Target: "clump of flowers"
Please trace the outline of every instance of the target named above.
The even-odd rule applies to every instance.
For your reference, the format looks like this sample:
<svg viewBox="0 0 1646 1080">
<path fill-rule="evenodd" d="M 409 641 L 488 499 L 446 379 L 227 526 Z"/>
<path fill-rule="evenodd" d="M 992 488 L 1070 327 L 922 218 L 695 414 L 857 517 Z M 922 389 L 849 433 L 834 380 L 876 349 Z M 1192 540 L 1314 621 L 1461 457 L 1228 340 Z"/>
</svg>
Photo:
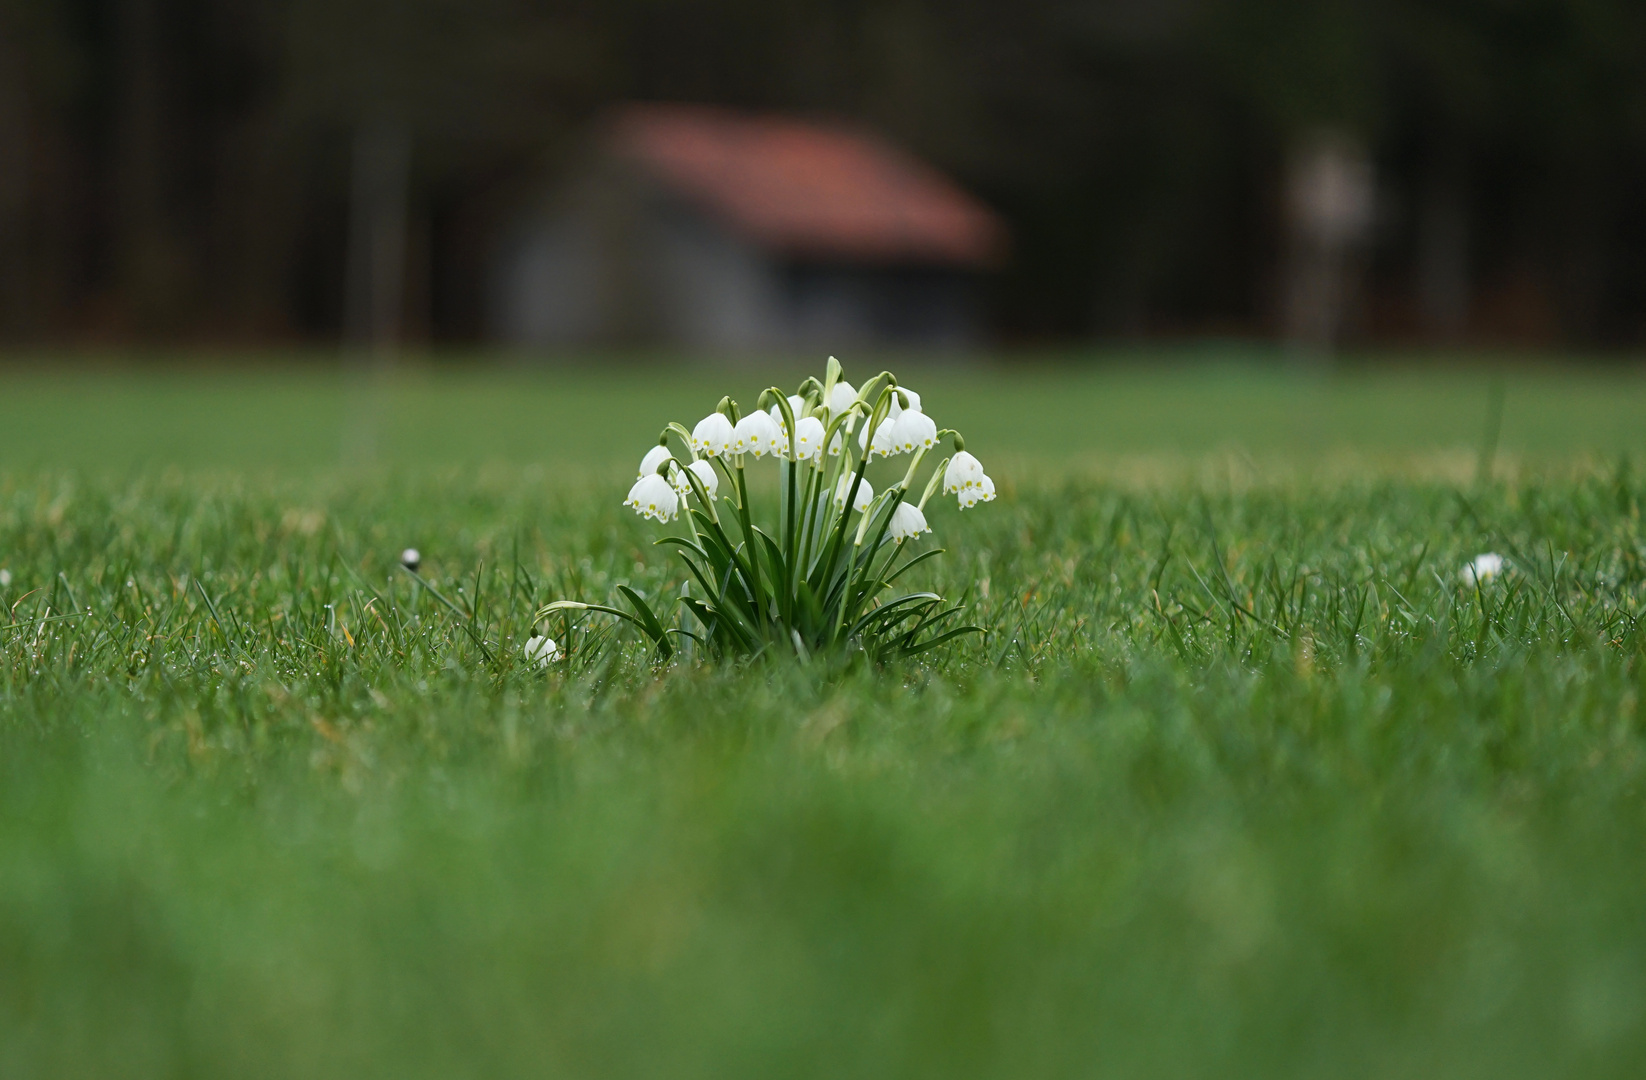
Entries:
<svg viewBox="0 0 1646 1080">
<path fill-rule="evenodd" d="M 961 510 L 995 499 L 995 485 L 957 431 L 941 429 L 924 411 L 920 396 L 885 371 L 856 389 L 844 380 L 839 362 L 830 357 L 824 379 L 807 378 L 793 395 L 770 387 L 748 413 L 728 397 L 691 429 L 670 422 L 643 458 L 624 504 L 648 520 L 685 526 L 657 543 L 675 546 L 692 579 L 680 603 L 695 625 L 669 626 L 632 588 L 618 587 L 632 610 L 561 600 L 537 612 L 600 611 L 623 618 L 642 629 L 666 658 L 673 651 L 672 637 L 690 637 L 715 655 L 755 655 L 777 648 L 805 657 L 821 652 L 859 647 L 879 661 L 913 655 L 980 628 L 951 625 L 961 609 L 932 592 L 887 597 L 892 584 L 913 565 L 942 553 L 940 548 L 914 552 L 908 544 L 932 532 L 925 511 L 934 494 L 954 495 Z M 748 472 L 770 457 L 778 468 L 780 493 L 775 515 L 759 515 L 748 496 Z M 864 475 L 871 460 L 909 457 L 903 477 L 877 491 Z M 948 441 L 955 453 L 937 462 L 922 484 L 922 467 Z"/>
</svg>

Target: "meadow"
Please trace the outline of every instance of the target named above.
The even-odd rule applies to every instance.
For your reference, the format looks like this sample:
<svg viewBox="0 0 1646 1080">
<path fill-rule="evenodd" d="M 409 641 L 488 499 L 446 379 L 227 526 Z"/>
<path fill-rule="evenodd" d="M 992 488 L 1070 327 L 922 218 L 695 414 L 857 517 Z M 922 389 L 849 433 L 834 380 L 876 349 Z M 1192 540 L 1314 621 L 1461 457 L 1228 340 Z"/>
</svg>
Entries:
<svg viewBox="0 0 1646 1080">
<path fill-rule="evenodd" d="M 371 378 L 270 362 L 233 371 L 35 363 L 0 369 L 0 1010 L 0 1077 L 485 1077 L 1638 1076 L 1646 1065 L 1646 528 L 1646 373 L 1639 366 L 1462 368 L 1369 360 L 1329 375 L 1194 356 L 1141 354 L 1073 366 L 1042 361 L 901 370 L 942 423 L 959 427 L 1000 486 L 995 503 L 930 513 L 938 557 L 910 576 L 965 603 L 988 634 L 889 668 L 840 660 L 657 664 L 643 640 L 596 617 L 552 626 L 567 655 L 543 672 L 520 655 L 538 605 L 561 598 L 607 601 L 619 582 L 654 598 L 677 594 L 685 574 L 621 498 L 656 430 L 801 371 L 611 363 L 597 370 L 448 364 Z M 424 553 L 423 574 L 468 617 L 444 608 L 397 566 L 405 546 Z M 1489 550 L 1510 569 L 1476 588 L 1458 571 Z"/>
</svg>

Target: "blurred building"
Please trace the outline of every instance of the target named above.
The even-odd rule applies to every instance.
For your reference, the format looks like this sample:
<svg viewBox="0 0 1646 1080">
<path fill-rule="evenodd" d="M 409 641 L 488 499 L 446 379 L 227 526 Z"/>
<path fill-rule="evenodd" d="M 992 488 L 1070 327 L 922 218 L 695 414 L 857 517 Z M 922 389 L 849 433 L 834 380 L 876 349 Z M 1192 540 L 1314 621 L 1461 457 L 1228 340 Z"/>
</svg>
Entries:
<svg viewBox="0 0 1646 1080">
<path fill-rule="evenodd" d="M 962 349 L 980 340 L 979 280 L 1004 257 L 1007 231 L 994 213 L 935 169 L 866 131 L 790 118 L 682 105 L 635 105 L 609 115 L 568 172 L 549 181 L 503 229 L 493 260 L 487 302 L 492 337 L 519 346 L 659 343 L 723 350 L 901 345 Z"/>
</svg>

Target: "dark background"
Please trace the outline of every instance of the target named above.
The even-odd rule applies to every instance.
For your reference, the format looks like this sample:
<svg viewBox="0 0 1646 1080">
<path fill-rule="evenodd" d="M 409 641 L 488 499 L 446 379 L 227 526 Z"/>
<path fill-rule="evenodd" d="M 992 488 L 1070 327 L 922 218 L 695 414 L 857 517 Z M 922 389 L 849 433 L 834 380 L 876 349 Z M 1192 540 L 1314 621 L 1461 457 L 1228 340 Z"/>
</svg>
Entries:
<svg viewBox="0 0 1646 1080">
<path fill-rule="evenodd" d="M 487 239 L 511 199 L 566 157 L 601 108 L 622 100 L 684 100 L 797 111 L 867 122 L 941 165 L 1003 213 L 1015 234 L 1013 262 L 989 284 L 990 321 L 1002 341 L 1035 342 L 1101 337 L 1276 334 L 1283 177 L 1289 146 L 1324 128 L 1358 139 L 1376 162 L 1377 223 L 1359 261 L 1346 337 L 1367 342 L 1503 342 L 1601 347 L 1646 341 L 1646 5 L 1636 0 L 1068 0 L 833 2 L 795 0 L 0 0 L 0 335 L 13 342 L 278 344 L 335 341 L 343 326 L 352 147 L 360 130 L 389 122 L 411 133 L 405 322 L 408 339 L 452 344 L 476 340 Z M 1438 313 L 1424 292 L 1448 250 L 1464 259 L 1466 310 Z"/>
</svg>

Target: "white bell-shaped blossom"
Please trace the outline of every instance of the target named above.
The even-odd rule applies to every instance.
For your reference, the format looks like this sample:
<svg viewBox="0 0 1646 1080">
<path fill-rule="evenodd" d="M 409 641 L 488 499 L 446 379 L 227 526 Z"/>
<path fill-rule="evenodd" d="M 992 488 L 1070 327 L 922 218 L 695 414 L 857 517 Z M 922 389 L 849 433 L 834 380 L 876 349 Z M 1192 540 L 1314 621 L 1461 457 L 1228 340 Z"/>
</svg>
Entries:
<svg viewBox="0 0 1646 1080">
<path fill-rule="evenodd" d="M 692 493 L 692 486 L 686 475 L 687 468 L 697 476 L 711 499 L 717 494 L 718 484 L 718 477 L 711 463 L 705 460 L 699 460 L 673 472 L 670 480 L 682 499 Z"/>
<path fill-rule="evenodd" d="M 804 398 L 797 395 L 788 395 L 787 400 L 791 412 L 797 421 L 807 413 L 808 409 Z M 783 424 L 782 411 L 780 407 L 775 404 L 768 409 L 772 417 L 780 426 Z"/>
<path fill-rule="evenodd" d="M 637 481 L 631 489 L 625 503 L 642 516 L 662 522 L 674 518 L 679 506 L 679 497 L 670 482 L 654 473 Z"/>
<path fill-rule="evenodd" d="M 796 420 L 796 432 L 795 455 L 798 460 L 816 460 L 821 458 L 822 445 L 826 432 L 822 421 L 815 417 L 807 416 Z"/>
<path fill-rule="evenodd" d="M 899 453 L 910 453 L 921 447 L 929 448 L 935 444 L 937 435 L 936 424 L 917 407 L 912 407 L 903 411 L 891 427 L 890 439 Z"/>
<path fill-rule="evenodd" d="M 553 661 L 559 658 L 560 651 L 555 641 L 548 636 L 534 636 L 526 642 L 523 652 L 528 663 L 537 668 L 544 669 Z"/>
<path fill-rule="evenodd" d="M 942 490 L 944 494 L 953 494 L 980 483 L 985 474 L 981 463 L 975 456 L 964 450 L 958 450 L 951 459 L 945 471 Z"/>
<path fill-rule="evenodd" d="M 637 479 L 656 473 L 658 467 L 664 461 L 672 457 L 670 450 L 664 445 L 653 446 L 644 456 L 637 472 Z"/>
<path fill-rule="evenodd" d="M 734 428 L 730 451 L 735 454 L 752 454 L 758 458 L 770 453 L 775 455 L 782 452 L 787 437 L 779 424 L 766 412 L 756 411 L 744 416 Z"/>
<path fill-rule="evenodd" d="M 905 409 L 919 410 L 922 408 L 920 395 L 915 392 L 904 387 L 897 387 L 891 395 L 888 417 L 894 420 L 901 416 Z M 906 407 L 902 402 L 906 397 L 908 403 Z"/>
<path fill-rule="evenodd" d="M 692 449 L 697 453 L 705 457 L 713 458 L 727 452 L 733 440 L 734 430 L 729 418 L 717 411 L 706 417 L 697 424 L 692 433 L 691 441 Z"/>
<path fill-rule="evenodd" d="M 782 436 L 781 444 L 774 453 L 786 456 L 789 450 L 788 441 L 788 432 L 783 416 L 781 408 L 774 404 L 768 411 Z M 808 410 L 805 400 L 797 395 L 791 395 L 786 399 L 797 426 Z"/>
<path fill-rule="evenodd" d="M 894 509 L 888 528 L 888 536 L 895 540 L 902 540 L 931 531 L 922 511 L 912 503 L 902 502 Z"/>
<path fill-rule="evenodd" d="M 856 496 L 853 502 L 853 510 L 861 513 L 867 509 L 874 497 L 874 491 L 869 481 L 865 478 L 859 482 Z M 837 509 L 844 509 L 846 499 L 851 490 L 855 473 L 847 473 L 840 478 L 833 500 Z"/>
<path fill-rule="evenodd" d="M 1460 579 L 1465 586 L 1472 588 L 1486 584 L 1502 574 L 1506 565 L 1504 558 L 1498 554 L 1489 552 L 1481 554 L 1460 570 Z"/>
<path fill-rule="evenodd" d="M 985 473 L 978 481 L 960 489 L 958 496 L 959 505 L 960 509 L 966 509 L 983 502 L 993 501 L 995 497 L 995 484 Z"/>
<path fill-rule="evenodd" d="M 865 426 L 859 437 L 860 449 L 867 455 L 871 457 L 877 456 L 888 457 L 900 452 L 894 438 L 895 421 L 889 415 L 873 432 L 871 441 L 869 428 Z"/>
<path fill-rule="evenodd" d="M 841 380 L 835 384 L 830 393 L 826 406 L 829 416 L 831 420 L 850 410 L 857 399 L 857 390 L 848 382 Z"/>
</svg>

